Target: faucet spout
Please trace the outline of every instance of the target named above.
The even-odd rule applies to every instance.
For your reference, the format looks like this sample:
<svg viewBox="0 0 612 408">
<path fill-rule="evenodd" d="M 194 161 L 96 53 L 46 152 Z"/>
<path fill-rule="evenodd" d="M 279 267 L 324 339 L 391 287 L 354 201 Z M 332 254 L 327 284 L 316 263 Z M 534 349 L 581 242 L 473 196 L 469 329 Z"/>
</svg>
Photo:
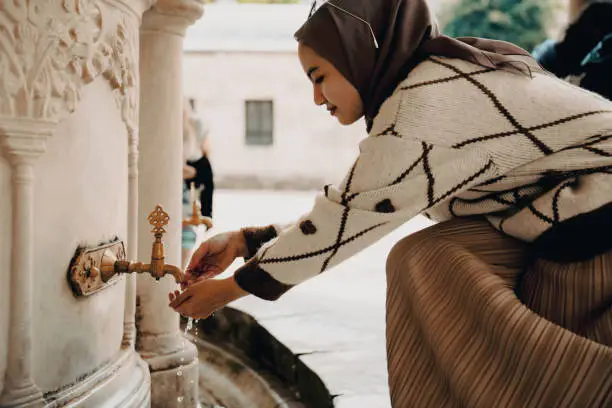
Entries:
<svg viewBox="0 0 612 408">
<path fill-rule="evenodd" d="M 110 278 L 116 274 L 129 273 L 138 273 L 136 274 L 148 273 L 158 280 L 165 275 L 172 275 L 177 284 L 181 283 L 185 281 L 185 276 L 181 269 L 176 266 L 168 264 L 164 264 L 159 275 L 153 272 L 155 268 L 153 268 L 151 264 L 146 264 L 139 262 L 133 262 L 121 260 L 118 261 L 110 257 L 104 258 L 105 264 L 100 268 L 92 268 L 95 272 L 93 273 L 99 273 L 103 282 L 107 282 Z"/>
<path fill-rule="evenodd" d="M 182 283 L 185 281 L 185 276 L 183 272 L 177 266 L 166 264 L 163 269 L 163 274 L 166 275 L 168 274 L 173 276 L 177 284 Z"/>
</svg>

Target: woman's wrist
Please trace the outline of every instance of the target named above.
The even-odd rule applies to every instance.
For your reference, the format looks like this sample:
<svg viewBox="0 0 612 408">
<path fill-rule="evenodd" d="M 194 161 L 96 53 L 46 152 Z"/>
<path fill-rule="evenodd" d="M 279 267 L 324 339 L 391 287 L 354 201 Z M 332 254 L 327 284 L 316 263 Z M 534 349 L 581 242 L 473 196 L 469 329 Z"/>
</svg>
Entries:
<svg viewBox="0 0 612 408">
<path fill-rule="evenodd" d="M 272 225 L 264 227 L 246 227 L 241 229 L 240 231 L 244 240 L 245 248 L 245 256 L 244 254 L 245 261 L 247 261 L 254 257 L 260 248 L 266 243 L 275 238 L 278 234 L 275 227 Z"/>
<path fill-rule="evenodd" d="M 244 257 L 248 256 L 248 248 L 244 234 L 241 230 L 231 232 L 232 236 L 231 239 L 235 248 L 236 252 L 236 257 Z"/>
<path fill-rule="evenodd" d="M 232 300 L 233 301 L 239 299 L 248 295 L 249 293 L 240 287 L 234 278 L 233 274 L 231 277 L 226 278 L 227 289 Z"/>
</svg>

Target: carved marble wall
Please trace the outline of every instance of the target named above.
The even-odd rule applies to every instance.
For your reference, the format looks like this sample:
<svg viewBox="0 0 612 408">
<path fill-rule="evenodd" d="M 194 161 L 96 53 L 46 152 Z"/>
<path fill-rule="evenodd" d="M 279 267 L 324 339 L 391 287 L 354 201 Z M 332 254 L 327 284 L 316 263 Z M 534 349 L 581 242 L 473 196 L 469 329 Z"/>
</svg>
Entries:
<svg viewBox="0 0 612 408">
<path fill-rule="evenodd" d="M 93 245 L 117 236 L 125 242 L 130 260 L 137 257 L 138 220 L 144 216 L 138 209 L 138 154 L 140 103 L 140 30 L 143 12 L 153 6 L 154 0 L 12 0 L 0 2 L 0 191 L 0 282 L 0 407 L 27 406 L 65 406 L 69 401 L 76 406 L 148 406 L 150 396 L 150 370 L 134 349 L 135 339 L 136 280 L 132 277 L 122 279 L 107 289 L 88 298 L 74 298 L 66 279 L 68 265 L 78 245 Z M 157 28 L 163 26 L 165 15 L 171 15 L 171 27 L 187 26 L 202 14 L 201 1 L 191 0 L 159 1 L 159 11 L 153 17 Z M 159 58 L 174 58 L 180 66 L 180 53 Z M 178 120 L 171 133 L 181 134 Z M 142 311 L 147 317 L 155 309 Z M 180 97 L 179 85 L 175 94 Z"/>
</svg>

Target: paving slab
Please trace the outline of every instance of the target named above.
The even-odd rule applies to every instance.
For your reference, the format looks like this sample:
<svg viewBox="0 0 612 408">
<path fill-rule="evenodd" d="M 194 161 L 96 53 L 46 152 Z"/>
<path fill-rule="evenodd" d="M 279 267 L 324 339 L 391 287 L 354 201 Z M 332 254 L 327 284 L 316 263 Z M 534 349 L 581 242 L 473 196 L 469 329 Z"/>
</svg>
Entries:
<svg viewBox="0 0 612 408">
<path fill-rule="evenodd" d="M 386 370 L 385 352 L 384 348 L 377 347 L 375 350 L 371 348 L 358 350 L 312 353 L 299 357 L 311 370 L 321 377 L 332 395 L 363 395 L 388 394 L 388 388 Z"/>
</svg>

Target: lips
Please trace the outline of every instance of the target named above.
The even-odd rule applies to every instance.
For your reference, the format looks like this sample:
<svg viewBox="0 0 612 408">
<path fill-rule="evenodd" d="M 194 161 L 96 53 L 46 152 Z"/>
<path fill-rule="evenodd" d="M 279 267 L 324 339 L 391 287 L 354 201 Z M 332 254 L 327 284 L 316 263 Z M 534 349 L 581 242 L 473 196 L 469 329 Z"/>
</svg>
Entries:
<svg viewBox="0 0 612 408">
<path fill-rule="evenodd" d="M 333 116 L 335 113 L 337 109 L 337 107 L 329 107 L 328 109 L 329 113 Z"/>
</svg>

